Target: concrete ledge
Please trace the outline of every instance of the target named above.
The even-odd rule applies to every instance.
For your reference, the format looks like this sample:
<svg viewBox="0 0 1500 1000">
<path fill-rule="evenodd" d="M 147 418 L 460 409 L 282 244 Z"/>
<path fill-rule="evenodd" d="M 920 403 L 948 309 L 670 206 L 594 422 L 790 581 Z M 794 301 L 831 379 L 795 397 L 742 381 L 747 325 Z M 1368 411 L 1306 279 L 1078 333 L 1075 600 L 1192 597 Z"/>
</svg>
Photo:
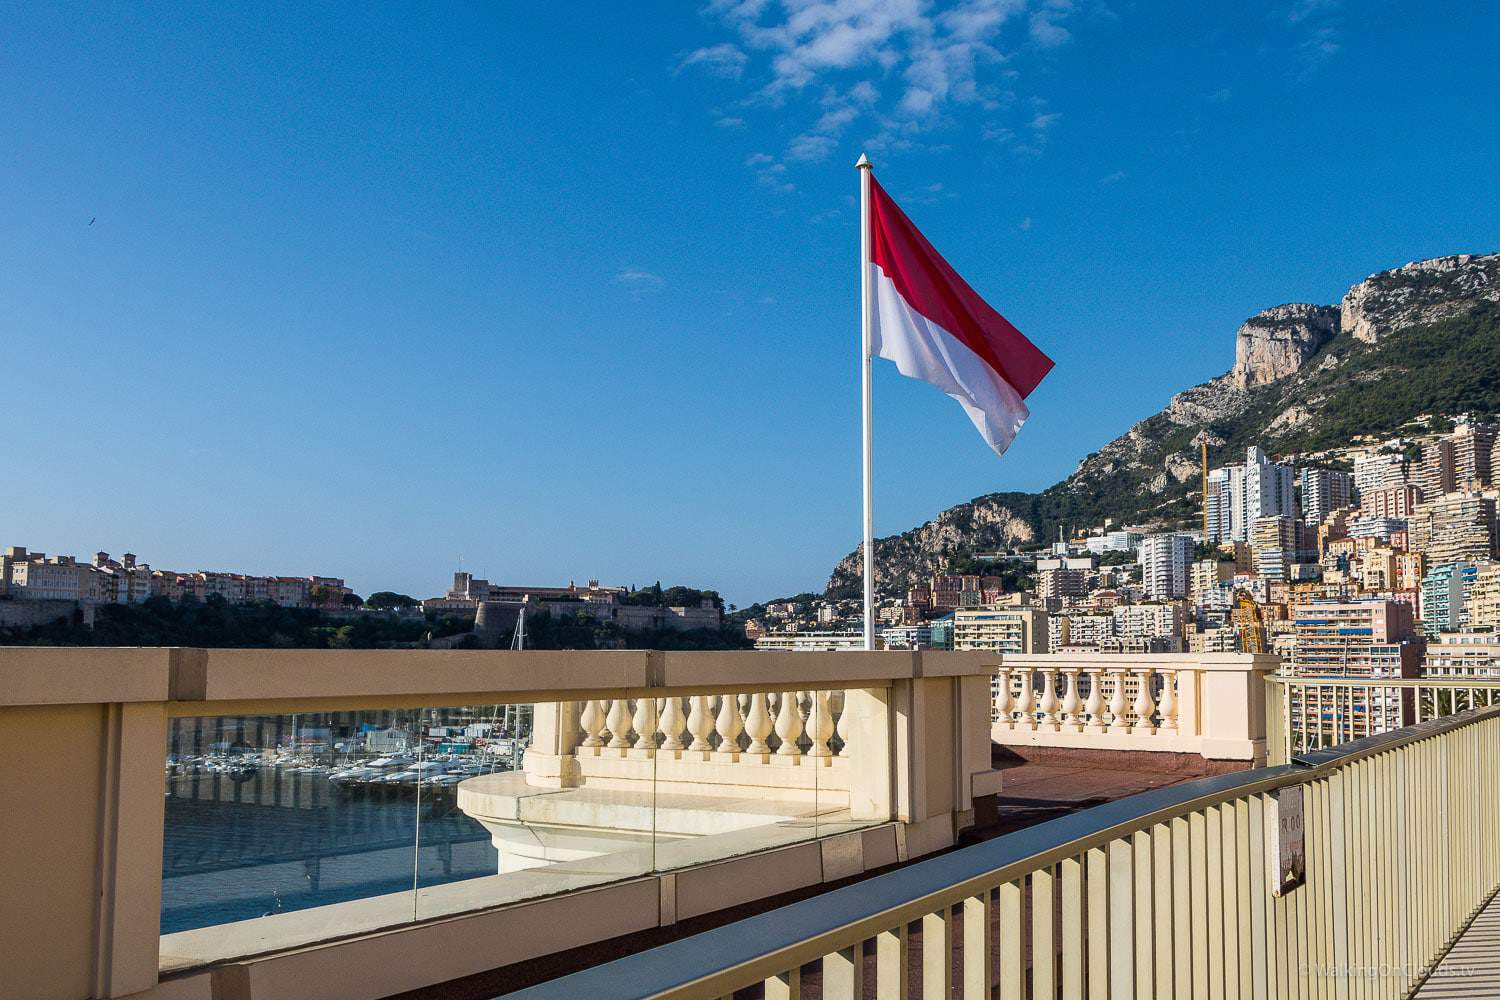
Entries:
<svg viewBox="0 0 1500 1000">
<path fill-rule="evenodd" d="M 0 647 L 0 706 L 158 702 L 167 700 L 172 661 L 177 650 L 165 648 L 20 647 Z"/>
<path fill-rule="evenodd" d="M 889 823 L 722 860 L 489 909 L 391 926 L 382 930 L 183 971 L 129 1000 L 366 1000 L 430 986 L 795 891 L 845 879 L 896 863 L 900 825 Z M 348 925 L 342 916 L 369 904 L 389 911 L 403 897 L 410 913 L 409 892 L 317 908 L 325 912 L 309 918 L 332 929 Z M 951 817 L 940 817 L 921 825 L 905 854 L 910 858 L 952 845 Z M 203 932 L 183 932 L 178 939 Z"/>
</svg>

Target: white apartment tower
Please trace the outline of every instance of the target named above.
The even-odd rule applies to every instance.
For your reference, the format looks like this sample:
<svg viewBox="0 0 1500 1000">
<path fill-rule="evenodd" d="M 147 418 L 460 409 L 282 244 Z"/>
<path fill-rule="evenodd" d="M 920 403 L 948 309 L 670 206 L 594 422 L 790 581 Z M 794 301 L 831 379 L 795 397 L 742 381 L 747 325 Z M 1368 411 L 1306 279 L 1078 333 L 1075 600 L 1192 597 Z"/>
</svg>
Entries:
<svg viewBox="0 0 1500 1000">
<path fill-rule="evenodd" d="M 1190 569 L 1194 554 L 1194 537 L 1181 534 L 1153 534 L 1143 539 L 1140 547 L 1139 561 L 1142 568 L 1143 587 L 1150 598 L 1160 600 L 1186 597 L 1191 589 Z"/>
<path fill-rule="evenodd" d="M 1245 463 L 1225 466 L 1211 470 L 1209 475 L 1208 518 L 1209 542 L 1249 541 L 1250 527 L 1260 517 L 1295 514 L 1295 471 L 1290 464 L 1271 462 L 1260 448 L 1253 445 L 1247 448 Z"/>
<path fill-rule="evenodd" d="M 1315 526 L 1334 510 L 1352 505 L 1354 481 L 1351 473 L 1335 470 L 1315 468 L 1304 468 L 1298 473 L 1302 518 L 1308 525 Z"/>
</svg>

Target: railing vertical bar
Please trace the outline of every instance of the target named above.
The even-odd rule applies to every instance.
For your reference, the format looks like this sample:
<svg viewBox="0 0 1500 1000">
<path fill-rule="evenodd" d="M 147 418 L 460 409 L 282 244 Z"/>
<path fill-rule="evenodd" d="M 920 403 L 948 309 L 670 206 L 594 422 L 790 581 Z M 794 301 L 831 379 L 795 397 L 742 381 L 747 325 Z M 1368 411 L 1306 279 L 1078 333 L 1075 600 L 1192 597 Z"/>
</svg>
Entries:
<svg viewBox="0 0 1500 1000">
<path fill-rule="evenodd" d="M 953 925 L 951 907 L 945 905 L 941 910 L 923 915 L 921 921 L 922 942 L 921 951 L 923 997 L 941 997 L 947 1000 L 952 992 L 953 948 Z"/>
<path fill-rule="evenodd" d="M 1268 908 L 1268 919 L 1270 934 L 1268 938 L 1269 951 L 1271 994 L 1275 998 L 1286 998 L 1292 996 L 1294 981 L 1290 973 L 1291 952 L 1288 946 L 1288 924 L 1287 901 L 1286 896 L 1271 896 Z M 1277 839 L 1277 800 L 1273 794 L 1262 795 L 1266 841 L 1269 846 Z M 1268 855 L 1266 876 L 1268 890 L 1274 886 L 1279 876 L 1277 871 L 1272 866 Z"/>
<path fill-rule="evenodd" d="M 1024 964 L 1022 948 L 1022 904 L 1023 890 L 1020 881 L 1011 881 L 999 886 L 999 983 L 1001 1000 L 1022 1000 L 1024 993 Z"/>
<path fill-rule="evenodd" d="M 1032 996 L 1038 1000 L 1055 997 L 1057 993 L 1055 980 L 1056 952 L 1054 941 L 1055 915 L 1055 877 L 1050 867 L 1033 872 L 1031 876 Z"/>
<path fill-rule="evenodd" d="M 863 1000 L 864 985 L 863 980 L 863 943 L 824 955 L 822 962 L 822 997 L 826 1000 Z"/>
<path fill-rule="evenodd" d="M 989 1000 L 992 975 L 991 927 L 993 910 L 990 890 L 967 898 L 963 901 L 963 942 L 962 959 L 964 1000 Z"/>
<path fill-rule="evenodd" d="M 1266 875 L 1265 857 L 1266 853 L 1265 826 L 1262 795 L 1251 795 L 1246 800 L 1248 833 L 1250 846 L 1248 853 L 1249 891 L 1251 997 L 1255 1000 L 1269 1000 L 1270 994 L 1268 982 L 1268 946 L 1267 899 L 1269 895 L 1269 881 Z"/>
<path fill-rule="evenodd" d="M 1335 1000 L 1337 975 L 1330 975 L 1329 970 L 1333 967 L 1335 911 L 1337 907 L 1337 887 L 1335 883 L 1333 835 L 1331 816 L 1332 788 L 1327 778 L 1315 782 L 1317 787 L 1316 808 L 1310 821 L 1317 829 L 1317 874 L 1315 882 L 1320 925 L 1322 933 L 1317 961 L 1321 971 L 1321 995 Z M 1309 878 L 1314 877 L 1310 869 Z"/>
<path fill-rule="evenodd" d="M 1210 806 L 1204 810 L 1206 818 L 1206 860 L 1207 906 L 1206 910 L 1209 990 L 1210 1000 L 1221 1000 L 1224 996 L 1225 971 L 1224 966 L 1225 953 L 1224 930 L 1226 900 L 1224 889 L 1222 847 L 1222 816 L 1217 806 Z"/>
<path fill-rule="evenodd" d="M 1064 997 L 1072 998 L 1084 996 L 1084 912 L 1082 859 L 1074 857 L 1061 861 L 1061 924 L 1062 992 Z"/>
<path fill-rule="evenodd" d="M 1336 971 L 1347 969 L 1350 960 L 1348 944 L 1351 919 L 1352 886 L 1349 876 L 1349 776 L 1345 770 L 1334 770 L 1328 779 L 1331 870 L 1333 949 L 1329 957 Z M 1338 1000 L 1345 1000 L 1350 996 L 1347 976 L 1337 976 L 1335 982 L 1335 995 Z"/>
<path fill-rule="evenodd" d="M 1114 1000 L 1129 1000 L 1134 994 L 1134 943 L 1133 866 L 1132 847 L 1129 839 L 1121 838 L 1108 843 L 1109 933 L 1109 961 L 1110 997 Z"/>
<path fill-rule="evenodd" d="M 1206 820 L 1202 810 L 1191 813 L 1188 817 L 1191 891 L 1191 922 L 1193 987 L 1192 996 L 1197 1000 L 1210 997 L 1208 915 L 1208 881 L 1206 834 Z"/>
<path fill-rule="evenodd" d="M 1325 979 L 1319 968 L 1324 958 L 1323 939 L 1324 926 L 1322 905 L 1324 870 L 1320 863 L 1321 837 L 1316 819 L 1321 806 L 1321 782 L 1315 780 L 1303 784 L 1304 835 L 1306 883 L 1295 892 L 1307 896 L 1305 910 L 1307 921 L 1304 937 L 1304 961 L 1310 968 L 1309 995 L 1320 1000 L 1324 998 Z"/>
<path fill-rule="evenodd" d="M 1154 895 L 1152 883 L 1153 877 L 1151 834 L 1149 830 L 1140 830 L 1132 835 L 1135 942 L 1135 995 L 1138 1000 L 1152 1000 L 1154 947 L 1153 942 L 1154 923 L 1152 914 Z"/>
<path fill-rule="evenodd" d="M 1109 986 L 1110 963 L 1109 958 L 1109 867 L 1105 848 L 1092 848 L 1086 854 L 1088 985 L 1088 1000 L 1108 1000 L 1110 995 Z"/>
<path fill-rule="evenodd" d="M 1238 859 L 1236 847 L 1234 809 L 1232 803 L 1224 803 L 1214 808 L 1219 815 L 1221 841 L 1219 877 L 1223 884 L 1223 924 L 1224 996 L 1238 998 L 1239 968 L 1239 946 L 1238 919 L 1241 908 L 1239 904 Z"/>
<path fill-rule="evenodd" d="M 1168 822 L 1155 824 L 1150 834 L 1153 854 L 1152 871 L 1153 912 L 1152 929 L 1154 941 L 1154 997 L 1158 1000 L 1173 1000 L 1174 994 L 1173 944 L 1174 936 L 1174 919 L 1172 901 L 1173 876 L 1171 827 Z"/>
<path fill-rule="evenodd" d="M 1192 867 L 1190 845 L 1189 819 L 1184 816 L 1175 816 L 1170 823 L 1171 832 L 1172 952 L 1173 993 L 1176 1000 L 1189 1000 L 1193 995 L 1193 953 L 1192 926 L 1193 901 L 1191 878 Z"/>
<path fill-rule="evenodd" d="M 802 994 L 800 968 L 794 968 L 770 977 L 764 981 L 764 994 L 765 1000 L 800 1000 Z"/>
<path fill-rule="evenodd" d="M 881 932 L 876 939 L 876 983 L 877 995 L 883 1000 L 905 1000 L 909 991 L 909 956 L 908 926 L 904 922 L 897 927 Z"/>
<path fill-rule="evenodd" d="M 1236 862 L 1234 874 L 1238 900 L 1236 908 L 1238 936 L 1237 944 L 1238 996 L 1244 1000 L 1249 1000 L 1253 993 L 1252 976 L 1253 954 L 1251 943 L 1250 898 L 1259 887 L 1253 888 L 1250 879 L 1250 859 L 1251 841 L 1249 833 L 1249 804 L 1247 799 L 1241 798 L 1229 805 L 1233 809 L 1234 843 Z"/>
</svg>

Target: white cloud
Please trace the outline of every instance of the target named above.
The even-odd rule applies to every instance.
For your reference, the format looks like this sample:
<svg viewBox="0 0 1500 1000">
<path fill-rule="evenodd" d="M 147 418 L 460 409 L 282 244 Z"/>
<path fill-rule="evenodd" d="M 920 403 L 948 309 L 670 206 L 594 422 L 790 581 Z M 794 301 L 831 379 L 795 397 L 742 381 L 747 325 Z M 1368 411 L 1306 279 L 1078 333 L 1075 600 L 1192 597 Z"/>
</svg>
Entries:
<svg viewBox="0 0 1500 1000">
<path fill-rule="evenodd" d="M 1073 10 L 1072 0 L 1045 0 L 1041 8 L 1033 12 L 1029 21 L 1030 32 L 1033 43 L 1043 48 L 1056 48 L 1071 40 L 1071 33 L 1062 23 Z"/>
<path fill-rule="evenodd" d="M 1027 216 L 1018 223 L 1018 229 L 1023 232 L 1029 232 L 1033 227 L 1033 221 L 1031 217 Z"/>
<path fill-rule="evenodd" d="M 837 140 L 831 136 L 807 133 L 797 136 L 789 143 L 786 155 L 789 160 L 804 162 L 817 162 L 828 158 L 837 146 Z"/>
<path fill-rule="evenodd" d="M 722 128 L 731 129 L 741 128 L 745 126 L 745 121 L 742 117 L 734 116 L 722 116 L 715 120 L 715 126 Z"/>
<path fill-rule="evenodd" d="M 662 287 L 665 283 L 664 279 L 656 274 L 637 267 L 625 267 L 615 275 L 614 282 L 636 291 Z"/>
<path fill-rule="evenodd" d="M 1101 178 L 1098 183 L 1102 186 L 1110 186 L 1124 181 L 1128 176 L 1126 172 L 1122 170 L 1117 170 Z"/>
<path fill-rule="evenodd" d="M 746 158 L 745 165 L 750 168 L 758 183 L 773 190 L 785 193 L 795 191 L 795 185 L 786 179 L 787 167 L 772 155 L 762 152 L 757 152 Z"/>
<path fill-rule="evenodd" d="M 822 161 L 845 150 L 846 140 L 857 137 L 870 152 L 933 148 L 926 136 L 961 123 L 961 109 L 976 107 L 992 118 L 1016 102 L 1014 70 L 1002 46 L 1022 46 L 1029 38 L 1033 49 L 1055 48 L 1067 41 L 1075 0 L 708 0 L 707 15 L 733 31 L 733 41 L 696 50 L 678 62 L 678 73 L 690 66 L 745 80 L 749 88 L 741 108 L 771 107 L 794 121 L 786 147 L 770 162 L 750 165 L 761 184 L 789 191 L 792 186 L 784 176 L 786 164 Z M 1037 155 L 1058 113 L 1038 112 L 1028 121 L 984 124 L 986 136 L 1009 146 L 1019 155 Z M 799 123 L 786 108 L 810 108 L 812 112 Z M 747 109 L 719 117 L 738 126 Z M 1028 138 L 1014 142 L 1018 129 Z"/>
<path fill-rule="evenodd" d="M 726 78 L 739 79 L 749 58 L 747 54 L 730 42 L 697 49 L 684 56 L 677 65 L 676 72 L 680 73 L 690 68 L 696 67 L 709 74 Z"/>
</svg>

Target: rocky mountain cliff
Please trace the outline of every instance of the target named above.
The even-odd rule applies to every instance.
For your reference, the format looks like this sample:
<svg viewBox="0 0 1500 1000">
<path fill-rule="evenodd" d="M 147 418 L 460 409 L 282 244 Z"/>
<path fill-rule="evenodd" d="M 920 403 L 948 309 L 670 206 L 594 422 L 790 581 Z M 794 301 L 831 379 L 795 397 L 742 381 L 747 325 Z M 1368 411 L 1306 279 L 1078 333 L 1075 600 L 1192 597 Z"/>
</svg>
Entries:
<svg viewBox="0 0 1500 1000">
<path fill-rule="evenodd" d="M 876 542 L 877 587 L 889 594 L 977 552 L 1036 541 L 1064 525 L 1098 524 L 1105 516 L 1128 522 L 1190 523 L 1198 513 L 1198 455 L 1192 441 L 1201 429 L 1208 434 L 1210 464 L 1234 460 L 1247 444 L 1260 443 L 1273 452 L 1292 453 L 1343 444 L 1354 435 L 1388 433 L 1422 412 L 1500 414 L 1500 254 L 1463 254 L 1416 262 L 1371 276 L 1350 288 L 1338 305 L 1287 303 L 1251 316 L 1236 333 L 1234 366 L 1225 374 L 1177 394 L 1165 407 L 1082 461 L 1067 479 L 1038 494 L 1014 492 L 987 495 L 949 509 L 920 527 Z M 861 556 L 857 550 L 839 562 L 827 583 L 830 594 L 851 595 L 860 589 Z"/>
</svg>

